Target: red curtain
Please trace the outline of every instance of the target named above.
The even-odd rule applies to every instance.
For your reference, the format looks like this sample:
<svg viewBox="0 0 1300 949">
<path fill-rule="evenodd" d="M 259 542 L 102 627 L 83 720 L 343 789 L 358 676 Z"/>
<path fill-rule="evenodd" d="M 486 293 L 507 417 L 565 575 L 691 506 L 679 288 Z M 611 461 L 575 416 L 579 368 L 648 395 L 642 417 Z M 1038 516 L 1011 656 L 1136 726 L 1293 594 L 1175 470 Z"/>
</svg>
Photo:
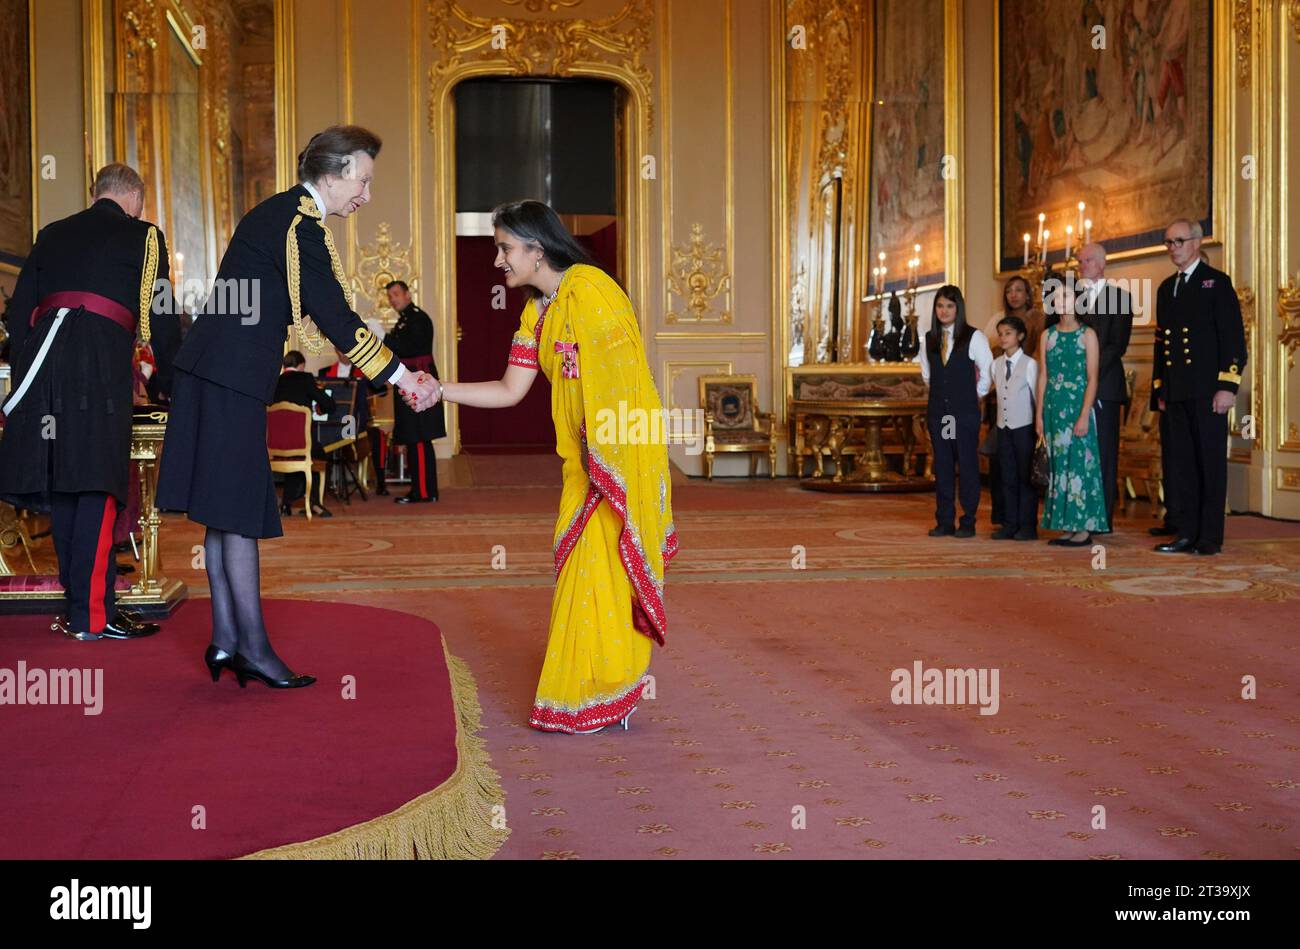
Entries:
<svg viewBox="0 0 1300 949">
<path fill-rule="evenodd" d="M 463 334 L 458 346 L 459 382 L 498 380 L 503 375 L 513 335 L 519 327 L 520 316 L 527 297 L 523 291 L 505 288 L 501 273 L 493 266 L 496 250 L 491 236 L 457 237 L 456 248 L 458 322 Z M 550 384 L 541 372 L 522 403 L 509 409 L 484 410 L 466 406 L 459 407 L 461 447 L 465 452 L 549 452 L 555 450 Z M 577 238 L 600 268 L 622 281 L 618 265 L 617 222 L 596 232 Z M 496 287 L 504 289 L 505 309 L 493 309 L 493 301 L 499 296 Z"/>
<path fill-rule="evenodd" d="M 463 334 L 458 346 L 458 382 L 499 380 L 504 373 L 513 335 L 517 331 L 526 297 L 523 291 L 505 288 L 501 272 L 492 265 L 497 252 L 491 236 L 457 236 L 456 253 L 458 321 Z M 538 452 L 555 450 L 555 438 L 550 409 L 550 384 L 540 371 L 529 393 L 519 405 L 505 409 L 482 409 L 459 406 L 461 449 L 468 452 Z M 499 295 L 497 287 L 504 289 L 505 309 L 494 309 L 492 304 Z"/>
</svg>

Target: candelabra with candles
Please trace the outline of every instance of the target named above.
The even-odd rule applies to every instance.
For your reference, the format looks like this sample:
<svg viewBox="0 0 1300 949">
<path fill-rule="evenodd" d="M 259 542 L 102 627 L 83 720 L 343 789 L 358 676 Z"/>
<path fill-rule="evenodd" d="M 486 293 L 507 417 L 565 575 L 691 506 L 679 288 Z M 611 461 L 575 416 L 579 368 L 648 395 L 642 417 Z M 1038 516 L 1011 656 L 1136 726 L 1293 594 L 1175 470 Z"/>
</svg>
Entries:
<svg viewBox="0 0 1300 949">
<path fill-rule="evenodd" d="M 883 251 L 878 254 L 878 266 L 872 270 L 875 287 L 874 316 L 872 322 L 872 331 L 865 347 L 869 357 L 876 362 L 908 362 L 916 356 L 920 349 L 915 301 L 920 263 L 920 244 L 915 244 L 914 249 L 915 256 L 907 261 L 908 279 L 901 303 L 896 292 L 889 293 L 889 315 L 886 321 L 884 287 L 887 270 L 885 266 L 886 255 Z"/>
<path fill-rule="evenodd" d="M 1042 287 L 1051 266 L 1048 261 L 1051 231 L 1045 227 L 1046 213 L 1039 213 L 1037 242 L 1031 256 L 1030 233 L 1023 233 L 1024 253 L 1023 265 L 1019 273 L 1031 286 L 1034 299 L 1041 301 Z M 1078 265 L 1077 252 L 1081 246 L 1091 242 L 1092 220 L 1085 217 L 1086 203 L 1081 200 L 1077 206 L 1077 227 L 1068 224 L 1065 228 L 1064 257 L 1059 266 L 1066 271 L 1077 271 Z"/>
</svg>

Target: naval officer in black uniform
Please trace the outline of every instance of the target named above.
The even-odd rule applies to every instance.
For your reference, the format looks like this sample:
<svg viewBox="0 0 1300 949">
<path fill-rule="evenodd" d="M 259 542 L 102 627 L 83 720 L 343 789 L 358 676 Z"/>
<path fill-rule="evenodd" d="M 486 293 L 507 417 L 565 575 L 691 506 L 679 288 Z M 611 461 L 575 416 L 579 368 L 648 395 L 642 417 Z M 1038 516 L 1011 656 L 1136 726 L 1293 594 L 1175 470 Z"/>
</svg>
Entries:
<svg viewBox="0 0 1300 949">
<path fill-rule="evenodd" d="M 394 420 L 393 441 L 406 446 L 407 465 L 410 472 L 411 490 L 407 495 L 393 498 L 399 504 L 436 502 L 438 498 L 436 462 L 432 440 L 446 436 L 445 421 L 442 406 L 438 405 L 426 411 L 416 412 L 399 400 L 394 403 Z M 439 378 L 433 355 L 434 330 L 431 318 L 413 302 L 408 285 L 396 279 L 386 286 L 390 304 L 399 315 L 397 322 L 385 337 L 385 343 L 409 370 L 427 372 L 435 379 Z"/>
<path fill-rule="evenodd" d="M 1154 548 L 1160 552 L 1193 552 L 1205 555 L 1218 554 L 1223 544 L 1227 478 L 1227 414 L 1234 404 L 1246 362 L 1244 330 L 1239 302 L 1229 276 L 1200 259 L 1201 225 L 1187 220 L 1176 220 L 1166 230 L 1165 243 L 1177 271 L 1159 285 L 1156 302 L 1157 325 L 1152 384 L 1160 411 L 1168 413 L 1170 467 L 1180 510 L 1177 537 Z"/>
<path fill-rule="evenodd" d="M 358 126 L 334 126 L 314 136 L 297 160 L 300 184 L 261 203 L 241 219 L 223 259 L 214 286 L 175 359 L 176 374 L 157 492 L 159 508 L 187 512 L 191 519 L 205 525 L 205 565 L 211 589 L 213 639 L 204 659 L 215 682 L 224 668 L 232 668 L 242 686 L 250 677 L 274 688 L 297 688 L 315 682 L 312 676 L 294 675 L 271 646 L 260 608 L 258 539 L 283 534 L 269 463 L 266 440 L 266 407 L 274 396 L 288 327 L 295 326 L 302 345 L 315 355 L 327 346 L 316 330 L 303 324 L 306 317 L 368 378 L 390 381 L 423 407 L 434 402 L 437 384 L 405 368 L 363 323 L 354 310 L 325 214 L 348 216 L 367 203 L 380 138 Z"/>
<path fill-rule="evenodd" d="M 158 625 L 140 622 L 115 607 L 116 560 L 111 549 L 114 521 L 127 500 L 133 408 L 133 355 L 137 329 L 147 343 L 156 281 L 168 279 L 167 245 L 159 228 L 141 219 L 145 187 L 137 172 L 124 164 L 111 164 L 98 171 L 92 188 L 93 204 L 85 210 L 43 228 L 19 276 L 9 308 L 8 330 L 15 373 L 11 393 L 1 408 L 8 419 L 0 443 L 0 498 L 20 507 L 49 513 L 68 612 L 55 626 L 76 640 L 136 638 L 158 632 Z"/>
</svg>

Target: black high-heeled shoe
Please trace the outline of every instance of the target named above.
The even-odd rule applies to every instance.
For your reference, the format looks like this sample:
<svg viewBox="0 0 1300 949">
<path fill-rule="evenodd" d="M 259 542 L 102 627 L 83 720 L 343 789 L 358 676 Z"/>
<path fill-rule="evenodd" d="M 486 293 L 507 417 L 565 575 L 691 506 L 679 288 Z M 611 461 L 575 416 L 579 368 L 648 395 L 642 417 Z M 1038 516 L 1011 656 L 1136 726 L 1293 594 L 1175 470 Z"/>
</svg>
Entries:
<svg viewBox="0 0 1300 949">
<path fill-rule="evenodd" d="M 218 682 L 223 668 L 233 668 L 231 665 L 234 655 L 214 645 L 209 645 L 204 656 L 204 661 L 208 668 L 214 682 Z"/>
<path fill-rule="evenodd" d="M 246 687 L 247 680 L 252 679 L 260 681 L 268 687 L 277 689 L 298 688 L 309 686 L 317 681 L 314 676 L 302 674 L 290 674 L 288 678 L 278 679 L 267 675 L 247 661 L 243 656 L 236 653 L 233 658 L 231 665 L 241 688 Z"/>
</svg>

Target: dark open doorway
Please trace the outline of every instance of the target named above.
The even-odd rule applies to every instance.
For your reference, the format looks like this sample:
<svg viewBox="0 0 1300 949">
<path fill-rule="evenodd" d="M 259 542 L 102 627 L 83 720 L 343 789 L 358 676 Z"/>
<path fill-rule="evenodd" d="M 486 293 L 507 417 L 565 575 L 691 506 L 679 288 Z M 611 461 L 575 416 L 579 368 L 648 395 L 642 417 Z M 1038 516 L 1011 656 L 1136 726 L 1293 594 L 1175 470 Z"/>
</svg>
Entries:
<svg viewBox="0 0 1300 949">
<path fill-rule="evenodd" d="M 459 380 L 469 382 L 501 378 L 526 299 L 523 292 L 505 288 L 495 267 L 490 212 L 497 204 L 527 197 L 547 201 L 601 267 L 622 282 L 624 275 L 624 215 L 619 173 L 623 154 L 620 138 L 625 95 L 621 87 L 610 81 L 488 78 L 468 80 L 455 87 L 456 169 L 456 285 Z M 522 404 L 502 411 L 459 407 L 460 445 L 464 452 L 505 452 L 554 451 L 555 441 L 550 412 L 550 385 L 541 374 Z"/>
</svg>

